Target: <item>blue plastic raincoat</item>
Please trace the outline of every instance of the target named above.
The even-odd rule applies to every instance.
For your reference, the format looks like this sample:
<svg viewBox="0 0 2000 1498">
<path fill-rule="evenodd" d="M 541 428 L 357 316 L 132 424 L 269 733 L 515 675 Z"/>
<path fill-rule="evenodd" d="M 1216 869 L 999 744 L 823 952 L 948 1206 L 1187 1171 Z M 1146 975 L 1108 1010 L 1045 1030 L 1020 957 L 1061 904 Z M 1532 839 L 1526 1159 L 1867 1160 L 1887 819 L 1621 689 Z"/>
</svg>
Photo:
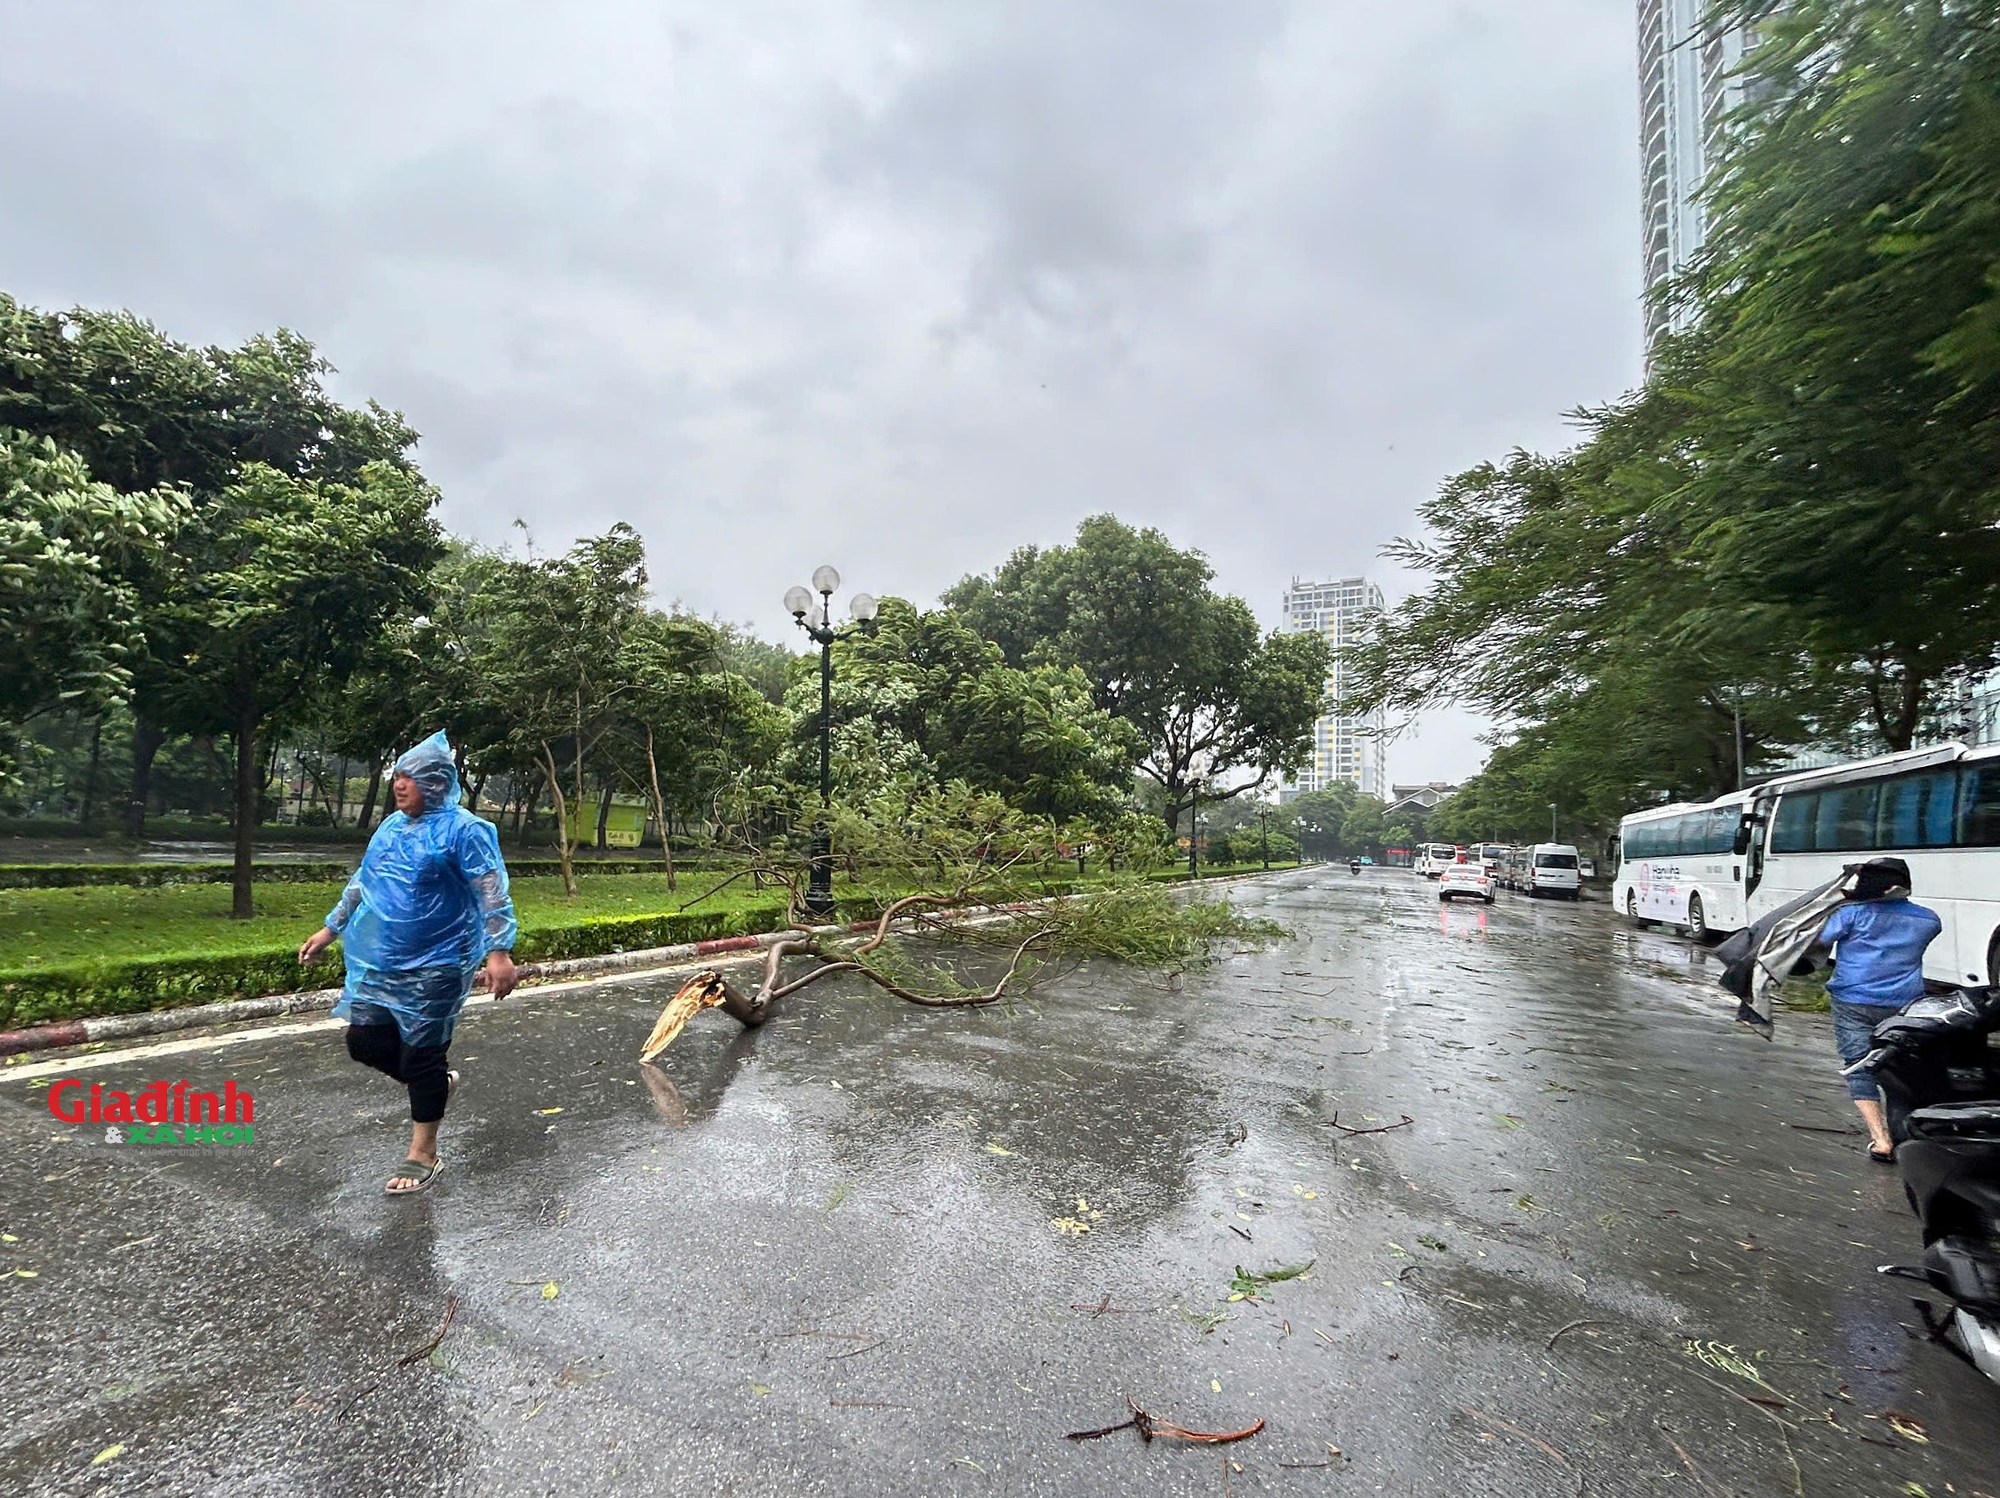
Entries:
<svg viewBox="0 0 2000 1498">
<path fill-rule="evenodd" d="M 342 938 L 346 972 L 345 992 L 332 1013 L 354 1024 L 396 1023 L 406 1046 L 447 1045 L 475 975 L 490 952 L 513 948 L 517 923 L 495 828 L 462 807 L 453 753 L 442 731 L 406 752 L 395 763 L 393 773 L 411 778 L 423 790 L 424 814 L 413 819 L 398 811 L 385 818 L 373 835 L 359 867 L 324 924 Z"/>
</svg>

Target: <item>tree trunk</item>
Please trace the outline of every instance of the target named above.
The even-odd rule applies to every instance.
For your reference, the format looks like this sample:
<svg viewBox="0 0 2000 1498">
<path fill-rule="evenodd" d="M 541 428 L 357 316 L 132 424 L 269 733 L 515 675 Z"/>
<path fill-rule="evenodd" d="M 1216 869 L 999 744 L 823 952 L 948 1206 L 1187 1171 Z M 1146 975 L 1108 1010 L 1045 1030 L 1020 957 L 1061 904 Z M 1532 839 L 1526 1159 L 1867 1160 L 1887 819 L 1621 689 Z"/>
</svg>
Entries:
<svg viewBox="0 0 2000 1498">
<path fill-rule="evenodd" d="M 88 768 L 79 808 L 79 824 L 88 827 L 94 811 L 101 760 L 101 745 L 103 722 L 101 716 L 94 724 Z"/>
<path fill-rule="evenodd" d="M 166 736 L 164 729 L 147 716 L 135 714 L 133 746 L 133 768 L 124 817 L 127 834 L 135 840 L 144 838 L 150 791 L 150 778 L 155 757 Z"/>
<path fill-rule="evenodd" d="M 659 824 L 668 890 L 671 894 L 676 890 L 677 884 L 671 849 L 671 828 L 659 781 L 653 728 L 649 725 L 646 731 L 646 749 L 655 817 Z"/>
<path fill-rule="evenodd" d="M 469 808 L 476 814 L 478 810 L 485 786 L 489 777 L 483 770 L 475 779 L 471 794 Z"/>
<path fill-rule="evenodd" d="M 574 898 L 577 892 L 574 873 L 566 803 L 560 783 L 560 776 L 552 751 L 544 741 L 541 746 L 548 786 L 554 801 L 558 828 L 557 842 L 560 868 L 567 896 Z"/>
<path fill-rule="evenodd" d="M 349 771 L 350 767 L 348 758 L 344 753 L 340 758 L 336 805 L 332 809 L 333 825 L 339 828 L 344 822 Z"/>
<path fill-rule="evenodd" d="M 377 800 L 380 792 L 383 775 L 384 763 L 378 760 L 372 763 L 369 783 L 357 826 L 362 830 L 368 830 L 373 822 Z"/>
<path fill-rule="evenodd" d="M 253 842 L 259 819 L 263 789 L 258 773 L 255 737 L 258 717 L 253 696 L 239 679 L 239 698 L 235 715 L 235 800 L 234 863 L 232 875 L 232 919 L 254 918 L 253 880 Z"/>
<path fill-rule="evenodd" d="M 608 819 L 611 801 L 611 782 L 608 774 L 600 774 L 600 801 L 595 825 L 594 844 L 595 848 L 601 851 L 607 849 Z"/>
</svg>

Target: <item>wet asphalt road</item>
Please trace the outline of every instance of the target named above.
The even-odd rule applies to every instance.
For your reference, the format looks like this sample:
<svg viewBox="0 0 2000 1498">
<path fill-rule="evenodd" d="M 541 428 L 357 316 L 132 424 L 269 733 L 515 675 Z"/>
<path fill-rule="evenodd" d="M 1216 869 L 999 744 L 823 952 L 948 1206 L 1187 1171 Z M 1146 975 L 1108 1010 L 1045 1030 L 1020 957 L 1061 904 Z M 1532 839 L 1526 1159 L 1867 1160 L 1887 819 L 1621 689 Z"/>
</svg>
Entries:
<svg viewBox="0 0 2000 1498">
<path fill-rule="evenodd" d="M 455 1052 L 467 1081 L 446 1128 L 447 1171 L 433 1195 L 391 1202 L 378 1191 L 404 1140 L 400 1090 L 350 1064 L 327 1027 L 74 1072 L 128 1090 L 156 1077 L 249 1087 L 257 1101 L 255 1145 L 165 1151 L 58 1125 L 20 1067 L 0 1081 L 0 1275 L 0 1335 L 0 1492 L 902 1494 L 2000 1494 L 2000 1390 L 1913 1335 L 1907 1289 L 1871 1273 L 1915 1241 L 1892 1173 L 1866 1164 L 1851 1126 L 1824 1016 L 1785 1015 L 1775 1045 L 1733 1027 L 1696 950 L 1675 937 L 1622 930 L 1603 908 L 1525 902 L 1440 910 L 1432 886 L 1404 872 L 1312 869 L 1237 885 L 1238 901 L 1291 927 L 1295 937 L 1179 980 L 1099 966 L 994 1011 L 932 1014 L 829 982 L 754 1036 L 704 1014 L 650 1073 L 632 1059 L 673 979 L 524 995 L 468 1013 Z M 1125 1418 L 1127 1394 L 1159 1417 L 1210 1431 L 1267 1425 L 1229 1448 L 1062 1436 Z M 1231 1301 L 1233 1275 L 1310 1262 L 1310 1272 Z M 452 1294 L 458 1310 L 439 1348 L 423 1355 Z"/>
</svg>

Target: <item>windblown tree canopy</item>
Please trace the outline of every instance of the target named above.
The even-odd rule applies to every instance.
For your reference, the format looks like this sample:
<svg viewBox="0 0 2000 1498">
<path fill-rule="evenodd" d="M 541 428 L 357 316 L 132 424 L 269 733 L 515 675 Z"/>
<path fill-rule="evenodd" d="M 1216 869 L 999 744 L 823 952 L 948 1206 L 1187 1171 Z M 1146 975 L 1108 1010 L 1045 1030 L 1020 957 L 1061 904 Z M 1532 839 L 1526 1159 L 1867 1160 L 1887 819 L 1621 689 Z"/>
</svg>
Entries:
<svg viewBox="0 0 2000 1498">
<path fill-rule="evenodd" d="M 1081 671 L 1045 664 L 1019 669 L 1005 664 L 1000 647 L 979 635 L 950 609 L 920 612 L 903 599 L 882 599 L 876 635 L 850 637 L 836 646 L 833 706 L 837 773 L 843 795 L 870 795 L 887 778 L 903 775 L 940 789 L 954 780 L 1001 797 L 1025 813 L 1058 821 L 1115 814 L 1126 799 L 1141 741 L 1131 725 L 1096 706 Z M 811 785 L 816 775 L 818 677 L 810 660 L 802 662 L 788 700 L 796 729 L 789 773 L 798 784 Z"/>
<path fill-rule="evenodd" d="M 1581 828 L 1601 830 L 1632 806 L 1664 797 L 1715 794 L 1796 745 L 1900 749 L 1949 718 L 1965 681 L 1993 667 L 2000 630 L 2000 345 L 2000 34 L 1989 8 L 1941 0 L 1736 0 L 1720 18 L 1757 23 L 1766 42 L 1745 64 L 1755 86 L 1711 185 L 1705 257 L 1671 290 L 1688 329 L 1657 344 L 1646 388 L 1614 405 L 1578 414 L 1584 441 L 1554 458 L 1520 453 L 1457 476 L 1421 511 L 1426 534 L 1389 549 L 1434 582 L 1391 614 L 1354 662 L 1364 701 L 1404 712 L 1456 700 L 1497 716 L 1512 737 L 1441 827 L 1484 816 L 1479 836 L 1544 834 L 1551 801 Z"/>
<path fill-rule="evenodd" d="M 1211 591 L 1212 568 L 1198 551 L 1177 549 L 1156 529 L 1136 530 L 1107 514 L 1084 520 L 1071 547 L 1020 549 L 991 576 L 967 577 L 943 596 L 978 634 L 997 643 L 1010 667 L 1058 666 L 1080 671 L 1096 707 L 1133 726 L 1143 746 L 1137 769 L 1161 790 L 1165 822 L 1173 830 L 1198 799 L 1233 797 L 1301 767 L 1311 752 L 1313 726 L 1322 708 L 1330 665 L 1328 645 L 1318 634 L 1260 634 L 1246 602 Z"/>
<path fill-rule="evenodd" d="M 126 495 L 92 478 L 82 460 L 50 439 L 0 427 L 0 724 L 15 725 L 60 705 L 101 706 L 130 690 L 133 660 L 145 649 L 134 574 L 144 566 L 146 553 L 168 544 L 186 517 L 186 502 L 172 489 Z M 8 772 L 12 744 L 0 743 L 0 778 Z"/>
</svg>

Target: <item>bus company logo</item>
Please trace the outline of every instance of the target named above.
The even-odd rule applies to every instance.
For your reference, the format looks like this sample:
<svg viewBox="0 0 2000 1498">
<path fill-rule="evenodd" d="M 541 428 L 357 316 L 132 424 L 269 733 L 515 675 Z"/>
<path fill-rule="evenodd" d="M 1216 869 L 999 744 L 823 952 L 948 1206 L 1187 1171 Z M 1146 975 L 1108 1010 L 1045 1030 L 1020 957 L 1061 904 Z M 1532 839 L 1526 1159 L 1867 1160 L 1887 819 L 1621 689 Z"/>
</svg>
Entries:
<svg viewBox="0 0 2000 1498">
<path fill-rule="evenodd" d="M 135 1095 L 74 1079 L 60 1079 L 50 1086 L 47 1096 L 49 1110 L 58 1121 L 73 1125 L 103 1125 L 105 1144 L 236 1145 L 254 1143 L 254 1101 L 251 1093 L 232 1080 L 225 1082 L 223 1091 L 193 1090 L 187 1080 L 151 1082 Z"/>
</svg>

